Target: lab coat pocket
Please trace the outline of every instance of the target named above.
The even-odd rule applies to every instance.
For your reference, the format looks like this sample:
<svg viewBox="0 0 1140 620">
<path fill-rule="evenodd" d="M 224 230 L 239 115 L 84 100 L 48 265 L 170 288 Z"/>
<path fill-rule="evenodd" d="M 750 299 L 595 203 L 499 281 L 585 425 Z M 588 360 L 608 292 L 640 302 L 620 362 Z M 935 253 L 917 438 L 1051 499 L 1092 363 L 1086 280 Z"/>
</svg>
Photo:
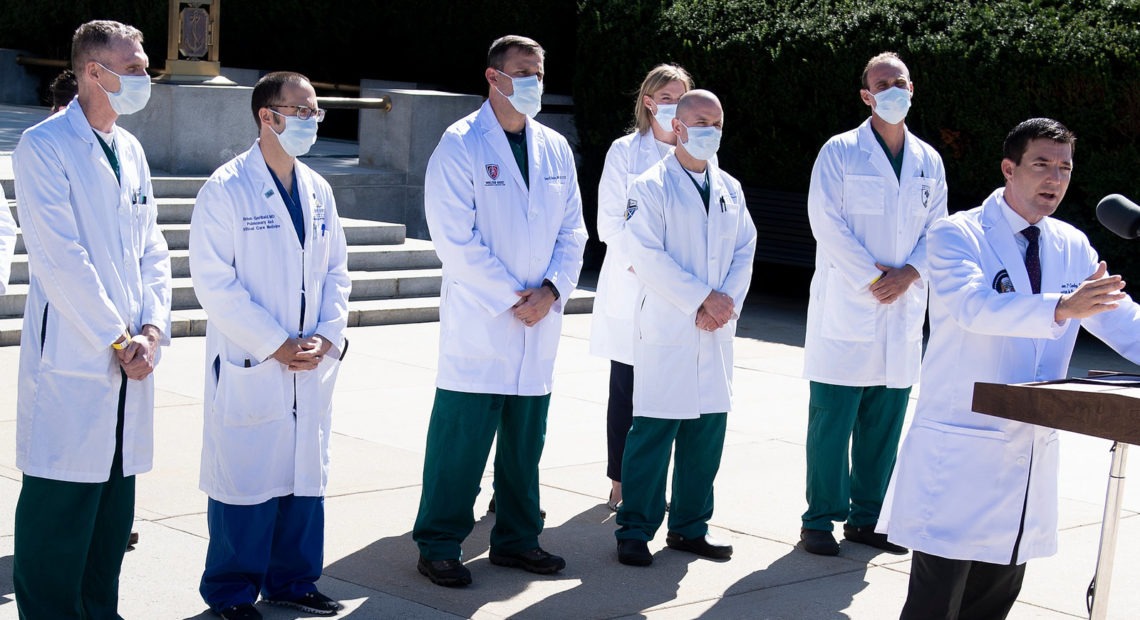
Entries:
<svg viewBox="0 0 1140 620">
<path fill-rule="evenodd" d="M 478 358 L 495 357 L 497 348 L 490 333 L 505 333 L 501 331 L 493 332 L 493 329 L 503 329 L 506 324 L 515 320 L 509 310 L 497 316 L 490 316 L 486 311 L 462 285 L 456 282 L 447 282 L 441 294 L 440 312 L 441 316 L 441 349 L 443 353 L 459 357 Z"/>
<path fill-rule="evenodd" d="M 846 175 L 844 179 L 844 204 L 846 212 L 853 215 L 883 215 L 885 208 L 885 199 L 886 193 L 883 179 L 877 176 Z"/>
<path fill-rule="evenodd" d="M 291 403 L 287 405 L 285 395 L 287 374 L 281 363 L 272 358 L 257 365 L 248 368 L 230 363 L 224 360 L 220 363 L 218 384 L 214 400 L 214 408 L 221 411 L 224 425 L 228 427 L 252 426 L 284 418 L 291 413 Z"/>
<path fill-rule="evenodd" d="M 638 319 L 638 329 L 641 340 L 648 345 L 661 346 L 680 346 L 687 335 L 695 329 L 695 317 L 686 314 L 667 301 L 654 294 L 646 292 L 642 300 L 642 304 Z"/>
<path fill-rule="evenodd" d="M 829 268 L 825 292 L 824 307 L 822 319 L 821 334 L 825 339 L 854 342 L 869 342 L 874 340 L 875 334 L 877 308 L 879 304 L 868 290 L 856 290 L 836 268 Z"/>
</svg>

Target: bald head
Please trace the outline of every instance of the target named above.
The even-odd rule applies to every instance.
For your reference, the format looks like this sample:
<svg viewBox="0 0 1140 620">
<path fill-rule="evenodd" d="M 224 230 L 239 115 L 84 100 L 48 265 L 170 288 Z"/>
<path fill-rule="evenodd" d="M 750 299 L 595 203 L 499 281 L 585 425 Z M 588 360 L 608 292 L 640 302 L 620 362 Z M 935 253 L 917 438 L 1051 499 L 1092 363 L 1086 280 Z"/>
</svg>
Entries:
<svg viewBox="0 0 1140 620">
<path fill-rule="evenodd" d="M 718 124 L 723 118 L 723 108 L 717 96 L 710 91 L 702 89 L 695 89 L 687 92 L 679 99 L 676 114 L 687 126 L 692 126 L 700 118 L 710 119 L 715 118 L 716 123 L 710 122 L 706 124 Z"/>
</svg>

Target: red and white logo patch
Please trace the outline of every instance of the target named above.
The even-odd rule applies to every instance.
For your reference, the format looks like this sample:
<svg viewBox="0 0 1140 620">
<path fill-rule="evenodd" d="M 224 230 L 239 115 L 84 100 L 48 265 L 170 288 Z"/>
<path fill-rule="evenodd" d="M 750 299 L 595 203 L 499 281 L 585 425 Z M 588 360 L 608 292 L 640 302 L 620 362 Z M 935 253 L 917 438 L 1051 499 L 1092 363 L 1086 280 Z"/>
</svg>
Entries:
<svg viewBox="0 0 1140 620">
<path fill-rule="evenodd" d="M 485 168 L 488 175 L 491 180 L 497 180 L 499 173 L 499 165 L 495 164 L 486 164 Z"/>
</svg>

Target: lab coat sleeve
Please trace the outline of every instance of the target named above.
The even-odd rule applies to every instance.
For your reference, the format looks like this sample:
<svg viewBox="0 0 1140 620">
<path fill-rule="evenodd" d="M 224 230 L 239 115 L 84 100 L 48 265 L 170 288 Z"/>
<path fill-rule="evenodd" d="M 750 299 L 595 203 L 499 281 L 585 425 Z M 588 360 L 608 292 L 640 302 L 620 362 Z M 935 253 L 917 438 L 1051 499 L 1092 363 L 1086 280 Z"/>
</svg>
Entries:
<svg viewBox="0 0 1140 620">
<path fill-rule="evenodd" d="M 167 243 L 157 223 L 157 203 L 154 198 L 149 166 L 143 158 L 141 164 L 144 174 L 145 195 L 147 199 L 148 218 L 143 236 L 144 246 L 140 259 L 140 269 L 143 290 L 141 323 L 152 325 L 159 329 L 162 335 L 161 344 L 170 345 L 171 306 L 172 302 L 171 279 L 171 270 Z M 143 157 L 140 148 L 138 156 Z"/>
<path fill-rule="evenodd" d="M 739 220 L 737 224 L 737 235 L 734 253 L 728 272 L 720 290 L 733 299 L 735 317 L 739 317 L 743 310 L 743 304 L 751 283 L 754 257 L 757 243 L 757 230 L 747 208 L 742 188 L 736 187 L 737 194 L 740 198 Z"/>
<path fill-rule="evenodd" d="M 559 298 L 551 308 L 559 313 L 577 284 L 583 262 L 585 243 L 588 237 L 583 218 L 581 196 L 576 171 L 572 164 L 568 167 L 569 187 L 564 205 L 560 205 L 563 209 L 563 215 L 553 250 L 551 260 L 544 277 L 552 283 L 559 290 Z M 567 147 L 565 157 L 573 163 L 573 156 Z"/>
<path fill-rule="evenodd" d="M 335 345 L 338 349 L 343 351 L 343 332 L 347 325 L 349 313 L 348 302 L 351 289 L 351 279 L 349 275 L 347 263 L 347 246 L 342 226 L 337 213 L 333 196 L 330 191 L 324 199 L 329 206 L 326 215 L 327 223 L 331 225 L 329 231 L 331 235 L 329 257 L 326 274 L 324 278 L 323 293 L 316 331 Z"/>
<path fill-rule="evenodd" d="M 72 190 L 55 143 L 41 134 L 30 132 L 24 134 L 13 155 L 14 171 L 17 182 L 17 207 L 29 259 L 29 267 L 36 275 L 52 308 L 84 335 L 95 348 L 108 347 L 127 330 L 128 325 L 115 308 L 88 253 L 81 243 L 79 232 L 69 195 Z"/>
<path fill-rule="evenodd" d="M 713 290 L 708 284 L 687 271 L 668 254 L 665 248 L 666 223 L 664 209 L 665 194 L 660 184 L 638 180 L 630 190 L 630 196 L 638 201 L 639 208 L 627 223 L 631 261 L 638 277 L 645 286 L 687 314 L 695 314 L 704 301 Z M 674 234 L 687 235 L 690 231 L 674 231 Z"/>
<path fill-rule="evenodd" d="M 945 305 L 950 316 L 965 330 L 979 334 L 994 336 L 1055 339 L 1064 334 L 1068 321 L 1059 324 L 1054 321 L 1054 310 L 1061 296 L 1059 293 L 1029 294 L 1015 292 L 999 293 L 991 287 L 991 274 L 986 274 L 979 264 L 980 246 L 986 240 L 966 230 L 961 220 L 945 219 L 934 224 L 928 232 L 928 253 L 930 264 L 932 294 L 940 298 Z"/>
<path fill-rule="evenodd" d="M 432 241 L 447 273 L 457 281 L 462 283 L 467 290 L 490 315 L 496 316 L 512 308 L 519 300 L 517 293 L 525 289 L 483 242 L 480 231 L 476 227 L 476 201 L 472 166 L 461 136 L 450 130 L 444 135 L 429 160 L 425 176 L 425 215 Z"/>
<path fill-rule="evenodd" d="M 217 179 L 210 179 L 202 188 L 197 197 L 192 217 L 190 236 L 190 267 L 196 296 L 208 314 L 210 322 L 227 338 L 259 360 L 266 360 L 291 336 L 269 312 L 253 301 L 249 293 L 238 279 L 235 264 L 235 210 L 230 193 Z"/>
<path fill-rule="evenodd" d="M 0 294 L 5 294 L 10 276 L 11 264 L 14 254 L 17 235 L 17 229 L 2 188 L 0 188 Z"/>
<path fill-rule="evenodd" d="M 1118 308 L 1083 319 L 1081 323 L 1084 328 L 1111 347 L 1119 354 L 1134 363 L 1140 364 L 1140 306 L 1130 296 L 1120 302 Z M 1089 275 L 1095 272 L 1099 259 L 1095 251 L 1089 246 Z"/>
<path fill-rule="evenodd" d="M 822 253 L 855 290 L 859 290 L 871 295 L 868 287 L 882 274 L 875 265 L 876 260 L 856 238 L 845 219 L 844 184 L 845 173 L 843 159 L 842 146 L 835 142 L 830 142 L 821 149 L 812 170 L 808 196 L 808 216 L 813 235 L 817 242 L 817 252 Z"/>
<path fill-rule="evenodd" d="M 626 221 L 625 213 L 628 201 L 627 185 L 629 170 L 629 150 L 632 146 L 623 144 L 621 139 L 613 143 L 607 153 L 598 191 L 598 203 L 597 228 L 599 240 L 607 245 L 607 259 L 623 270 L 630 268 L 624 233 Z"/>
<path fill-rule="evenodd" d="M 931 205 L 928 210 L 922 233 L 916 245 L 907 258 L 905 263 L 912 266 L 918 273 L 922 282 L 929 282 L 930 272 L 927 251 L 927 233 L 932 225 L 937 221 L 946 217 L 948 213 L 947 206 L 947 186 L 943 168 L 938 166 L 938 174 L 933 187 Z"/>
</svg>

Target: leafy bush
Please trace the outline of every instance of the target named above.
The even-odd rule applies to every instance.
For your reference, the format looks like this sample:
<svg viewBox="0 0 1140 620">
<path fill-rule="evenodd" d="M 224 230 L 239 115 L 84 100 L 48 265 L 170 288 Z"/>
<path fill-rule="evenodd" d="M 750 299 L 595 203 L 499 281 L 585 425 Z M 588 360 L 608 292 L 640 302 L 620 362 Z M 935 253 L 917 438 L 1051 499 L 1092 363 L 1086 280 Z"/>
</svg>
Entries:
<svg viewBox="0 0 1140 620">
<path fill-rule="evenodd" d="M 1140 4 L 1129 0 L 1003 0 L 946 2 L 939 0 L 676 0 L 672 2 L 580 0 L 579 73 L 575 94 L 584 152 L 590 158 L 630 125 L 631 94 L 649 67 L 663 60 L 675 60 L 691 71 L 698 85 L 716 91 L 727 109 L 721 163 L 746 184 L 772 189 L 806 192 L 814 158 L 826 138 L 860 124 L 870 111 L 858 98 L 859 79 L 866 60 L 884 50 L 897 51 L 910 68 L 915 86 L 914 105 L 908 117 L 909 128 L 940 151 L 947 167 L 952 210 L 972 207 L 1003 182 L 999 168 L 1002 140 L 1015 124 L 1033 116 L 1050 116 L 1066 124 L 1078 135 L 1073 182 L 1058 216 L 1084 229 L 1113 269 L 1140 283 L 1140 262 L 1127 245 L 1096 224 L 1093 208 L 1102 195 L 1117 192 L 1140 199 L 1140 151 Z"/>
</svg>

